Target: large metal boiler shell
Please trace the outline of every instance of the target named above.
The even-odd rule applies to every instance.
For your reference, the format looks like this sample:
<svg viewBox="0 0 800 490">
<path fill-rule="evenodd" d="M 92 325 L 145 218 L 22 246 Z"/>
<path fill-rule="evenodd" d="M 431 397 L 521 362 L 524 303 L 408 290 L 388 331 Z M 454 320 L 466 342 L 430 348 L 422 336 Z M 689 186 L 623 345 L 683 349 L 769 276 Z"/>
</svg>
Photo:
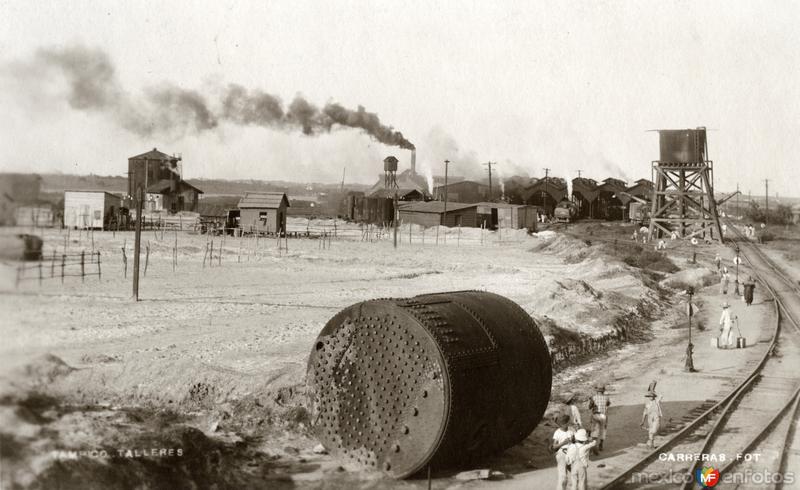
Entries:
<svg viewBox="0 0 800 490">
<path fill-rule="evenodd" d="M 552 377 L 551 360 L 544 338 L 532 318 L 514 302 L 496 294 L 472 291 L 420 295 L 409 299 L 384 299 L 362 302 L 346 308 L 330 320 L 319 335 L 309 359 L 307 379 L 311 404 L 313 432 L 332 454 L 361 467 L 379 469 L 398 479 L 411 476 L 430 466 L 434 469 L 475 464 L 483 458 L 517 444 L 530 434 L 542 418 L 549 401 Z"/>
</svg>

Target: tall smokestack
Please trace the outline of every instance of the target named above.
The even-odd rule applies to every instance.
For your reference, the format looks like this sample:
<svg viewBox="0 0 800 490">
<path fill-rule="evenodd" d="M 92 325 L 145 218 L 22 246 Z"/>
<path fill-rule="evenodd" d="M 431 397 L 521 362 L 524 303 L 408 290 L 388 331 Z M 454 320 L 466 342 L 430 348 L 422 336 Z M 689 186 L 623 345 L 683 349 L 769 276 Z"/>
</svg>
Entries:
<svg viewBox="0 0 800 490">
<path fill-rule="evenodd" d="M 416 150 L 412 148 L 411 153 L 411 173 L 412 175 L 416 175 Z"/>
</svg>

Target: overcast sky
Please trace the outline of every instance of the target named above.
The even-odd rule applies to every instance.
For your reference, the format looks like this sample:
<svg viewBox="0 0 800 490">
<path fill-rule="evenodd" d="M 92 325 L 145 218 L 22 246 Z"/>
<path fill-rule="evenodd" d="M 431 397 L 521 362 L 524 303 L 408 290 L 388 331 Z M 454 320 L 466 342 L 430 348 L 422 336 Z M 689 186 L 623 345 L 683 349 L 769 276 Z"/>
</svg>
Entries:
<svg viewBox="0 0 800 490">
<path fill-rule="evenodd" d="M 444 157 L 453 161 L 453 173 L 479 175 L 481 161 L 499 161 L 498 171 L 541 176 L 546 166 L 557 176 L 621 177 L 630 181 L 650 175 L 650 162 L 658 157 L 658 138 L 648 129 L 708 126 L 710 157 L 714 160 L 717 189 L 763 190 L 763 179 L 769 178 L 771 191 L 799 196 L 800 96 L 800 2 L 781 2 L 576 2 L 242 1 L 185 2 L 39 2 L 3 0 L 0 9 L 0 102 L 4 115 L 0 123 L 0 170 L 123 175 L 128 157 L 154 148 L 183 155 L 185 177 L 274 179 L 336 182 L 346 166 L 347 181 L 374 182 L 386 155 L 393 154 L 407 167 L 410 151 L 378 143 L 358 129 L 334 129 L 312 137 L 292 130 L 243 124 L 223 119 L 211 128 L 178 127 L 142 135 L 119 121 L 130 114 L 71 104 L 68 81 L 58 67 L 32 69 L 42 54 L 74 49 L 106 54 L 113 66 L 113 82 L 134 102 L 163 86 L 199 93 L 213 113 L 219 110 L 220 93 L 231 83 L 278 96 L 286 107 L 298 93 L 320 108 L 331 101 L 355 110 L 360 104 L 418 146 L 418 166 L 442 172 Z"/>
</svg>

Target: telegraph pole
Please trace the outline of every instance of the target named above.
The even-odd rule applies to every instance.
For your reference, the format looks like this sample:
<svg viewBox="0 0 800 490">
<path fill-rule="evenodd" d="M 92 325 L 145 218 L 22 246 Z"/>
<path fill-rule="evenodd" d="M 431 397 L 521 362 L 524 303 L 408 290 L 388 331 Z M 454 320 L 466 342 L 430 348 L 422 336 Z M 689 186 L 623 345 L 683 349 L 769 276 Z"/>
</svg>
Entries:
<svg viewBox="0 0 800 490">
<path fill-rule="evenodd" d="M 766 207 L 764 224 L 768 224 L 769 202 L 769 196 L 768 185 L 769 179 L 765 179 L 765 205 Z"/>
<path fill-rule="evenodd" d="M 742 216 L 742 214 L 740 208 L 739 196 L 740 196 L 739 188 L 739 184 L 737 181 L 737 187 L 736 189 L 737 193 L 736 200 L 737 220 L 738 222 L 738 218 Z"/>
<path fill-rule="evenodd" d="M 544 168 L 545 174 L 545 186 L 543 200 L 545 212 L 545 215 L 547 215 L 547 210 L 546 206 L 548 194 L 548 178 L 550 169 L 548 168 Z"/>
<path fill-rule="evenodd" d="M 582 170 L 577 170 L 578 178 L 581 178 Z"/>
<path fill-rule="evenodd" d="M 489 185 L 489 200 L 491 203 L 492 199 L 492 165 L 496 165 L 497 163 L 498 162 L 493 162 L 489 161 L 489 162 L 482 164 L 488 167 Z"/>
<path fill-rule="evenodd" d="M 444 208 L 443 212 L 442 225 L 446 224 L 447 203 L 448 197 L 448 168 L 450 161 L 445 159 L 445 172 L 444 195 Z"/>
<path fill-rule="evenodd" d="M 138 302 L 139 298 L 139 262 L 141 239 L 142 218 L 144 194 L 144 189 L 140 184 L 135 191 L 136 193 L 136 208 L 137 212 L 135 232 L 135 238 L 133 276 L 133 299 Z"/>
</svg>

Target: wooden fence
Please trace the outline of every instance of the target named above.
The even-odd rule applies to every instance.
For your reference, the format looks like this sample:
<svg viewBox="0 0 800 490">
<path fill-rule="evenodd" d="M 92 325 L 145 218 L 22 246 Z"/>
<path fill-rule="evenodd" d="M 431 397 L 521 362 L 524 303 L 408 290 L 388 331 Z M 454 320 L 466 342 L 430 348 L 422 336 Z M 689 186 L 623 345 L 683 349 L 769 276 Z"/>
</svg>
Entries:
<svg viewBox="0 0 800 490">
<path fill-rule="evenodd" d="M 40 286 L 44 280 L 61 278 L 62 284 L 66 277 L 81 277 L 83 283 L 87 276 L 97 276 L 99 281 L 101 277 L 101 260 L 99 251 L 63 254 L 59 254 L 54 250 L 50 256 L 42 256 L 39 261 L 31 262 L 23 262 L 17 266 L 15 286 L 19 287 L 20 283 L 24 281 L 38 280 Z"/>
</svg>

